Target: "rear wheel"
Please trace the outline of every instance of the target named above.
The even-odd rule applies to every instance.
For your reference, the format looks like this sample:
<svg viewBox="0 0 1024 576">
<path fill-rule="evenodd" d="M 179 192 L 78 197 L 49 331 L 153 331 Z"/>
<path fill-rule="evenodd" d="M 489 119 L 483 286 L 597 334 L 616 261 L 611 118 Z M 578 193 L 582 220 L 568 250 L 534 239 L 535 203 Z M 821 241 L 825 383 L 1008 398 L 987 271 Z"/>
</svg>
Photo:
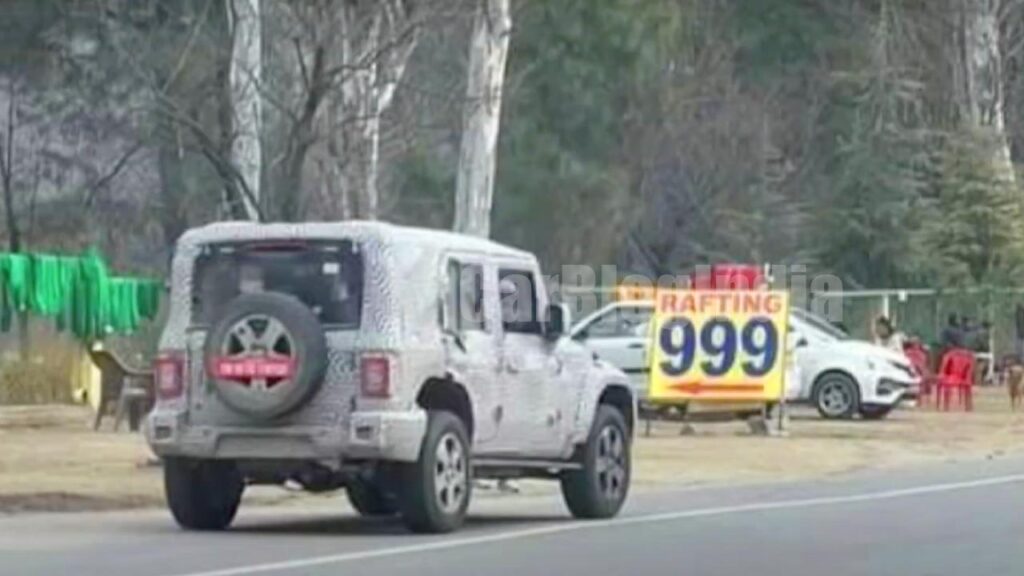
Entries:
<svg viewBox="0 0 1024 576">
<path fill-rule="evenodd" d="M 236 465 L 229 461 L 208 461 L 179 458 L 169 458 L 164 461 L 165 492 L 170 511 L 179 525 L 186 529 L 207 531 L 222 530 L 228 527 L 236 515 L 244 487 L 244 481 Z"/>
<path fill-rule="evenodd" d="M 428 426 L 417 462 L 405 466 L 402 472 L 403 479 L 400 500 L 402 518 L 407 527 L 414 532 L 429 533 L 445 533 L 453 531 L 462 525 L 471 496 L 471 453 L 465 424 L 453 413 L 441 411 L 430 411 L 428 417 Z"/>
<path fill-rule="evenodd" d="M 348 499 L 353 508 L 363 517 L 377 517 L 394 515 L 398 510 L 396 498 L 391 494 L 383 490 L 374 482 L 363 479 L 350 481 L 346 487 Z"/>
<path fill-rule="evenodd" d="M 847 375 L 840 373 L 828 373 L 820 378 L 815 388 L 814 399 L 814 404 L 821 416 L 827 419 L 850 419 L 859 411 L 860 407 L 859 391 L 856 382 Z"/>
<path fill-rule="evenodd" d="M 609 405 L 599 405 L 587 444 L 582 448 L 581 459 L 582 469 L 565 473 L 562 479 L 562 490 L 564 499 L 571 513 L 577 518 L 592 519 L 610 518 L 617 514 L 625 501 L 629 488 L 631 475 L 630 438 L 624 417 L 619 411 Z"/>
</svg>

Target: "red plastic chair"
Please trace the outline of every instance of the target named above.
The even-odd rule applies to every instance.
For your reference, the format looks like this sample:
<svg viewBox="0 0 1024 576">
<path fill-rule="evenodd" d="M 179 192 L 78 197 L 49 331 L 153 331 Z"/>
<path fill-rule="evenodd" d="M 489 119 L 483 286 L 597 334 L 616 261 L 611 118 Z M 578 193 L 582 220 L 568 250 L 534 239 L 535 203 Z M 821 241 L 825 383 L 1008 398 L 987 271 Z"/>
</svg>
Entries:
<svg viewBox="0 0 1024 576">
<path fill-rule="evenodd" d="M 936 377 L 932 370 L 930 359 L 928 352 L 924 347 L 918 344 L 905 346 L 904 353 L 918 374 L 921 378 L 920 391 L 921 405 L 924 405 L 926 401 L 931 394 L 933 388 L 937 383 Z"/>
<path fill-rule="evenodd" d="M 945 411 L 949 411 L 952 394 L 956 390 L 958 403 L 963 405 L 967 411 L 973 411 L 973 387 L 975 360 L 973 352 L 963 349 L 951 349 L 944 354 L 936 380 L 936 406 Z"/>
</svg>

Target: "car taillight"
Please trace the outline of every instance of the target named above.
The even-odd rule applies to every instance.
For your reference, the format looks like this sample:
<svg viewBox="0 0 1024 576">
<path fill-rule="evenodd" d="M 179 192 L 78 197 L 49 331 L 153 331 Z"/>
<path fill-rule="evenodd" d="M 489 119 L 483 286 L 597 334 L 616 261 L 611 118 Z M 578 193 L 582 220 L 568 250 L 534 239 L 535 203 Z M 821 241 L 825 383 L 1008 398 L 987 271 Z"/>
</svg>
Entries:
<svg viewBox="0 0 1024 576">
<path fill-rule="evenodd" d="M 180 397 L 184 391 L 184 354 L 180 352 L 162 352 L 155 361 L 154 380 L 156 397 L 161 400 L 171 400 Z"/>
<path fill-rule="evenodd" d="M 390 396 L 391 364 L 389 356 L 376 354 L 362 356 L 360 365 L 361 381 L 361 392 L 364 397 L 377 398 L 386 398 Z"/>
</svg>

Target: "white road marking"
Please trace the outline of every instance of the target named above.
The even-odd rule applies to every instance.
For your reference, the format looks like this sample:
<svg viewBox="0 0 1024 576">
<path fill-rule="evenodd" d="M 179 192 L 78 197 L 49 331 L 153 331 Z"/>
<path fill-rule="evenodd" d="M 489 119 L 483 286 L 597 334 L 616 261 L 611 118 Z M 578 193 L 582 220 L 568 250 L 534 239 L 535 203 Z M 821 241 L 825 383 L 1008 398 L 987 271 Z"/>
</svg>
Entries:
<svg viewBox="0 0 1024 576">
<path fill-rule="evenodd" d="M 176 576 L 239 576 L 272 572 L 294 571 L 318 566 L 342 564 L 364 560 L 432 552 L 442 550 L 532 538 L 554 534 L 642 524 L 754 512 L 819 507 L 888 500 L 943 493 L 971 490 L 987 487 L 1020 483 L 1024 483 L 1024 473 L 963 482 L 929 485 L 901 489 L 837 496 L 775 501 L 669 512 L 599 521 L 583 521 L 515 530 L 495 534 L 442 540 L 431 542 L 329 555 L 184 574 Z"/>
</svg>

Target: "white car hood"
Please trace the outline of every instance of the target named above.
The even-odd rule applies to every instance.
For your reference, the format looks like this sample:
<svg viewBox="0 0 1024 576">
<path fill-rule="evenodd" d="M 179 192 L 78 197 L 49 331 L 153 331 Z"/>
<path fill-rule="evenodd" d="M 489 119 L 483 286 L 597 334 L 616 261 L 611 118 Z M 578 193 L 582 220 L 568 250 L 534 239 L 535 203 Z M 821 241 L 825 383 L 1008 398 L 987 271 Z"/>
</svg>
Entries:
<svg viewBox="0 0 1024 576">
<path fill-rule="evenodd" d="M 904 365 L 909 363 L 905 355 L 869 342 L 853 340 L 842 340 L 821 345 L 822 347 L 832 349 L 850 355 L 856 355 L 866 358 L 890 361 L 899 363 Z"/>
</svg>

